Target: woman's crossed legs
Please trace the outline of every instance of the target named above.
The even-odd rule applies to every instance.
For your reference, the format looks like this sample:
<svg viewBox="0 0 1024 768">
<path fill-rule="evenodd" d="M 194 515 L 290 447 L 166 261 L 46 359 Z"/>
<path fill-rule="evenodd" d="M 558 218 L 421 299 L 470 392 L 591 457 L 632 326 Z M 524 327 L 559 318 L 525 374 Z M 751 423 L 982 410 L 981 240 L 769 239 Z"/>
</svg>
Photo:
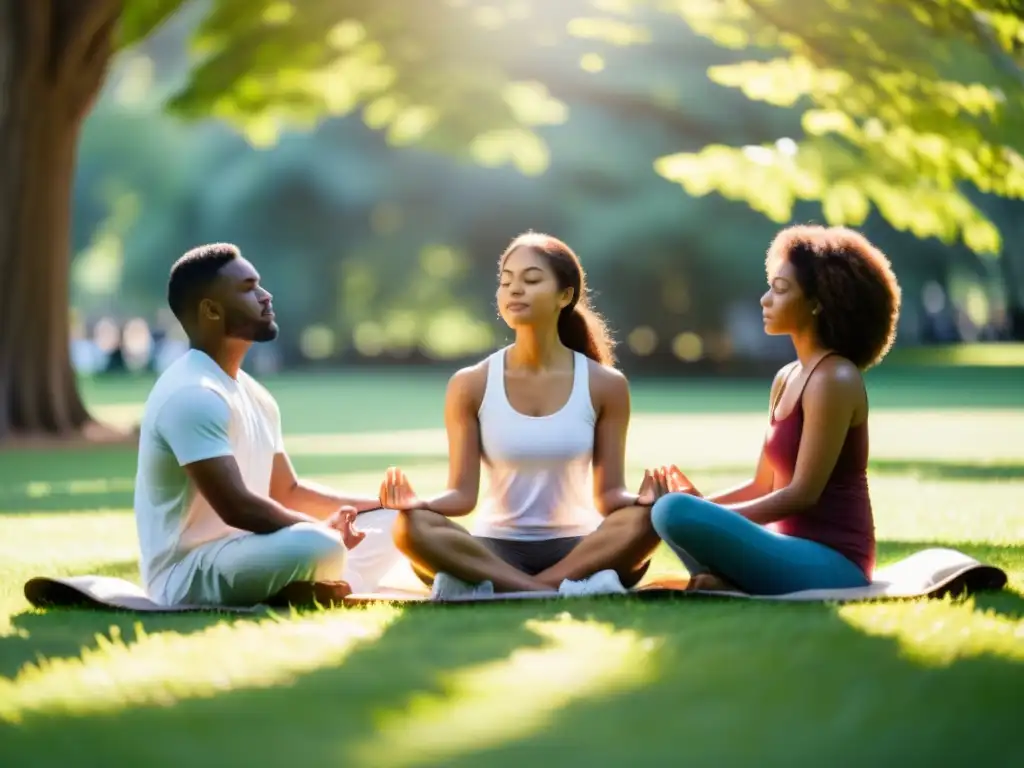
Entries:
<svg viewBox="0 0 1024 768">
<path fill-rule="evenodd" d="M 518 567 L 500 554 L 508 550 L 508 543 L 494 544 L 474 536 L 449 518 L 428 510 L 416 510 L 400 513 L 395 522 L 394 533 L 396 545 L 412 562 L 416 570 L 431 575 L 443 573 L 470 584 L 490 582 L 498 592 L 523 591 L 547 591 L 558 588 L 566 580 L 580 580 L 605 570 L 614 570 L 622 584 L 628 587 L 634 586 L 643 576 L 659 540 L 650 522 L 650 507 L 630 507 L 618 510 L 605 518 L 594 532 L 575 543 L 565 539 L 543 542 L 545 550 L 559 558 L 536 573 L 528 573 L 536 569 Z"/>
<path fill-rule="evenodd" d="M 866 586 L 869 582 L 864 573 L 851 561 L 837 551 L 816 542 L 777 533 L 753 522 L 733 511 L 704 499 L 683 493 L 672 493 L 659 498 L 652 510 L 652 524 L 659 535 L 678 556 L 693 577 L 709 573 L 727 581 L 748 594 L 772 595 L 812 589 L 828 589 Z"/>
</svg>

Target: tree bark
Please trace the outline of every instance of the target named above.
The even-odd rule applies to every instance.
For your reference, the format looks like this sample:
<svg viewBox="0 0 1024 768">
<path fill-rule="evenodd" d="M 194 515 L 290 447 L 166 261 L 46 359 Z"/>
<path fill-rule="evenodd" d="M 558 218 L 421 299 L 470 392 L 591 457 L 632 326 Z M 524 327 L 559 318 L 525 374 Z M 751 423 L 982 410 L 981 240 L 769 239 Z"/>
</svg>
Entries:
<svg viewBox="0 0 1024 768">
<path fill-rule="evenodd" d="M 69 348 L 69 289 L 71 197 L 77 145 L 82 122 L 99 92 L 111 54 L 113 30 L 122 5 L 118 0 L 0 0 L 0 440 L 38 436 L 67 437 L 81 434 L 92 422 L 79 394 Z"/>
</svg>

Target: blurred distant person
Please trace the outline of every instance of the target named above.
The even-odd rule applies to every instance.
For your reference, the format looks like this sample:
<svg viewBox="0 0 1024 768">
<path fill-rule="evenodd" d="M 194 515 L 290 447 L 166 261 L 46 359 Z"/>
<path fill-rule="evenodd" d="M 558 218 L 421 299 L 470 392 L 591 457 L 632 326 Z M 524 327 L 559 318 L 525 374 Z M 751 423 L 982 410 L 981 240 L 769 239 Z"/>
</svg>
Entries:
<svg viewBox="0 0 1024 768">
<path fill-rule="evenodd" d="M 650 522 L 651 493 L 631 494 L 624 485 L 624 455 L 630 412 L 628 380 L 613 367 L 611 344 L 603 321 L 589 307 L 584 273 L 574 252 L 557 238 L 530 232 L 515 239 L 500 258 L 497 303 L 500 316 L 515 333 L 515 341 L 475 365 L 456 372 L 448 385 L 445 413 L 449 450 L 449 489 L 433 499 L 419 498 L 402 469 L 390 468 L 380 489 L 380 505 L 401 510 L 394 527 L 396 544 L 408 556 L 436 599 L 504 592 L 559 589 L 564 594 L 621 593 L 641 579 L 659 542 Z M 482 462 L 487 468 L 490 481 L 471 532 L 452 521 L 477 509 Z"/>
<path fill-rule="evenodd" d="M 766 333 L 790 336 L 798 359 L 779 370 L 771 387 L 769 424 L 754 479 L 732 489 L 704 498 L 676 466 L 653 470 L 657 499 L 652 512 L 653 525 L 690 571 L 694 589 L 729 589 L 767 595 L 814 589 L 860 587 L 870 583 L 876 556 L 874 521 L 868 482 L 868 399 L 862 373 L 882 360 L 894 342 L 902 294 L 887 257 L 860 234 L 845 228 L 798 226 L 783 230 L 772 242 L 766 258 L 768 289 L 761 299 Z"/>
<path fill-rule="evenodd" d="M 250 605 L 261 603 L 340 599 L 351 590 L 370 591 L 401 557 L 392 540 L 391 530 L 397 511 L 381 509 L 377 499 L 336 493 L 297 478 L 284 446 L 279 408 L 271 394 L 240 368 L 252 343 L 272 341 L 278 334 L 270 294 L 261 284 L 257 270 L 231 244 L 210 244 L 189 251 L 172 266 L 168 287 L 168 303 L 189 337 L 190 349 L 165 369 L 146 401 L 141 427 L 134 507 L 141 552 L 141 576 L 151 599 L 161 604 Z"/>
</svg>

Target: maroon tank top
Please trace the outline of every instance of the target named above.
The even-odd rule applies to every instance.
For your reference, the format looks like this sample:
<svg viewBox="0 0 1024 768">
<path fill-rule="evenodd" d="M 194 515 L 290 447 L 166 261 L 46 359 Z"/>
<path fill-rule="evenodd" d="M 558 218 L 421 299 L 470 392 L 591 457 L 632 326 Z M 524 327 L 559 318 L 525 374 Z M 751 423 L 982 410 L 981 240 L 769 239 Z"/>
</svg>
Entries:
<svg viewBox="0 0 1024 768">
<path fill-rule="evenodd" d="M 866 419 L 862 424 L 849 428 L 844 443 L 833 470 L 818 501 L 813 507 L 776 522 L 770 526 L 779 533 L 814 541 L 834 549 L 856 564 L 870 579 L 875 563 L 875 531 L 867 477 L 868 449 L 868 429 Z M 774 472 L 776 489 L 787 486 L 792 480 L 795 470 L 804 419 L 802 403 L 803 386 L 792 412 L 782 420 L 776 420 L 775 410 L 783 392 L 771 403 L 770 422 L 765 444 L 766 456 Z M 803 387 L 816 367 L 829 353 L 819 360 L 804 379 Z"/>
</svg>

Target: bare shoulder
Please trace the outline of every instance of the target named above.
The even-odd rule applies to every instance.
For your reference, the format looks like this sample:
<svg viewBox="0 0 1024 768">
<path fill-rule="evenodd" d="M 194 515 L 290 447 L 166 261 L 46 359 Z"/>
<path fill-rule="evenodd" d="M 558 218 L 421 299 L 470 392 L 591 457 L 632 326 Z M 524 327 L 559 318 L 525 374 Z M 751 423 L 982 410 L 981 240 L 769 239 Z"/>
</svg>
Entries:
<svg viewBox="0 0 1024 768">
<path fill-rule="evenodd" d="M 627 391 L 629 387 L 628 380 L 624 374 L 617 369 L 610 366 L 604 365 L 588 358 L 587 362 L 589 367 L 589 378 L 593 385 L 601 388 L 606 391 L 619 392 Z"/>
<path fill-rule="evenodd" d="M 463 403 L 478 408 L 482 401 L 487 382 L 488 360 L 484 359 L 476 364 L 459 369 L 451 376 L 448 383 L 447 392 L 449 399 Z"/>
<path fill-rule="evenodd" d="M 828 401 L 848 403 L 856 408 L 865 400 L 865 394 L 862 373 L 850 360 L 834 354 L 821 362 L 814 371 L 807 383 L 805 392 L 812 398 L 821 398 Z"/>
<path fill-rule="evenodd" d="M 588 359 L 590 388 L 591 396 L 595 406 L 605 405 L 618 402 L 628 402 L 630 395 L 629 383 L 627 377 L 620 371 L 612 367 Z"/>
</svg>

